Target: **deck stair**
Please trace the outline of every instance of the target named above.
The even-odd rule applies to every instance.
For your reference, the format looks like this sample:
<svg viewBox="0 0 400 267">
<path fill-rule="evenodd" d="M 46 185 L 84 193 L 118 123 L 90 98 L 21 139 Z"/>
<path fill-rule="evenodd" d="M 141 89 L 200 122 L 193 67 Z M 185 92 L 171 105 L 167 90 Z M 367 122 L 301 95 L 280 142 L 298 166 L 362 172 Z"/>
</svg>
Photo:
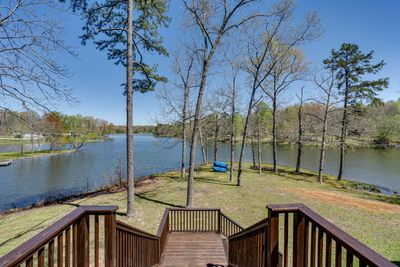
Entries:
<svg viewBox="0 0 400 267">
<path fill-rule="evenodd" d="M 116 220 L 117 206 L 81 206 L 1 258 L 0 267 L 22 266 L 31 267 L 56 266 L 75 267 L 104 266 L 108 267 L 187 266 L 213 266 L 262 267 L 295 266 L 299 267 L 312 266 L 377 266 L 394 267 L 394 264 L 343 231 L 307 207 L 301 204 L 282 204 L 280 205 L 267 205 L 268 217 L 249 227 L 245 228 L 227 216 L 219 209 L 167 208 L 161 220 L 158 231 L 155 235 L 146 232 Z"/>
</svg>

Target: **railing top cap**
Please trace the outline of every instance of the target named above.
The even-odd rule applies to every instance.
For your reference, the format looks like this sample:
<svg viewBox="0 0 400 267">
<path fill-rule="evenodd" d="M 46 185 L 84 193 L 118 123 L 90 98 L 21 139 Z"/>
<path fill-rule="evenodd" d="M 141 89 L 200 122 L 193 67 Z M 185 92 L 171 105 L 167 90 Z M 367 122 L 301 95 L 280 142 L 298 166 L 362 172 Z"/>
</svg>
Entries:
<svg viewBox="0 0 400 267">
<path fill-rule="evenodd" d="M 117 211 L 119 207 L 114 205 L 105 206 L 91 205 L 83 205 L 78 208 L 88 213 L 100 213 L 115 212 Z"/>
<path fill-rule="evenodd" d="M 294 203 L 292 204 L 267 204 L 266 207 L 270 210 L 276 212 L 289 212 L 296 211 L 304 207 L 305 207 L 305 205 L 301 203 Z"/>
</svg>

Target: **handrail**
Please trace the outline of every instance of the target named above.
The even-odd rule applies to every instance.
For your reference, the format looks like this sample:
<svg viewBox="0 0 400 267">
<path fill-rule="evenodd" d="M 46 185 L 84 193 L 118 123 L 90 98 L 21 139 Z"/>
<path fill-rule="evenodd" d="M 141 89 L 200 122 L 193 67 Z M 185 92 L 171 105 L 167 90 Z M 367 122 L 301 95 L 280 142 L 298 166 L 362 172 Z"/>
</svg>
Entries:
<svg viewBox="0 0 400 267">
<path fill-rule="evenodd" d="M 159 237 L 155 235 L 151 234 L 147 232 L 134 227 L 130 225 L 120 221 L 116 221 L 116 225 L 118 229 L 119 228 L 127 232 L 129 232 L 136 235 L 152 239 L 159 240 Z"/>
<path fill-rule="evenodd" d="M 178 211 L 220 211 L 220 209 L 218 208 L 196 208 L 193 207 L 189 208 L 168 208 L 169 210 Z"/>
<path fill-rule="evenodd" d="M 31 255 L 42 247 L 50 240 L 56 238 L 59 234 L 76 221 L 83 216 L 88 214 L 93 215 L 105 215 L 110 214 L 115 212 L 119 208 L 116 206 L 80 206 L 50 226 L 34 236 L 28 240 L 20 246 L 8 253 L 0 259 L 0 267 L 7 266 L 11 266 L 16 265 Z"/>
<path fill-rule="evenodd" d="M 321 229 L 325 233 L 329 235 L 329 239 L 332 239 L 337 242 L 340 246 L 345 248 L 360 259 L 364 263 L 373 266 L 397 266 L 376 252 L 348 234 L 303 204 L 271 204 L 267 205 L 270 214 L 274 214 L 272 219 L 277 221 L 279 213 L 296 213 L 300 218 L 295 218 L 299 226 L 302 222 L 301 217 L 305 217 L 307 222 L 308 221 L 313 224 L 313 226 Z M 276 245 L 275 235 L 272 245 Z M 305 225 L 301 226 L 303 230 Z M 273 224 L 277 227 L 279 225 Z"/>
<path fill-rule="evenodd" d="M 237 238 L 259 229 L 260 228 L 265 227 L 268 223 L 268 218 L 265 218 L 254 224 L 248 227 L 237 233 L 230 236 L 229 235 L 229 239 Z"/>
<path fill-rule="evenodd" d="M 159 228 L 156 235 L 159 239 L 159 243 L 158 241 L 159 247 L 159 256 L 161 259 L 161 256 L 164 251 L 165 246 L 168 234 L 170 229 L 169 222 L 169 210 L 167 207 L 165 210 L 159 226 Z"/>
<path fill-rule="evenodd" d="M 167 208 L 166 208 L 163 215 L 162 219 L 161 219 L 159 227 L 156 235 L 159 237 L 161 237 L 163 233 L 166 222 L 167 223 L 169 215 L 169 210 L 171 209 Z"/>
<path fill-rule="evenodd" d="M 226 218 L 227 219 L 232 223 L 238 227 L 242 230 L 245 228 L 237 222 L 226 215 L 221 211 L 220 210 L 220 215 Z"/>
</svg>

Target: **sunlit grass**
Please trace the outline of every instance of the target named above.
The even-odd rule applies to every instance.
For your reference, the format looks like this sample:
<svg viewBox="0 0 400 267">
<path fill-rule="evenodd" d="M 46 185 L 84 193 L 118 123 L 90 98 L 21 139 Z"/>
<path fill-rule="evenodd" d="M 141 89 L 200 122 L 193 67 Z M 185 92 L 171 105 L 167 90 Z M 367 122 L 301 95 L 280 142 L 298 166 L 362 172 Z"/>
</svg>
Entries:
<svg viewBox="0 0 400 267">
<path fill-rule="evenodd" d="M 243 184 L 240 188 L 229 182 L 229 174 L 215 173 L 206 167 L 199 170 L 196 174 L 193 203 L 195 207 L 212 207 L 221 208 L 225 214 L 244 226 L 248 226 L 266 217 L 267 213 L 266 203 L 304 203 L 341 228 L 392 261 L 400 261 L 400 206 L 374 200 L 375 194 L 368 194 L 346 189 L 332 178 L 323 184 L 316 183 L 312 173 L 301 176 L 292 174 L 291 169 L 282 169 L 280 175 L 274 175 L 267 171 L 260 175 L 255 171 L 248 168 L 243 175 Z M 0 216 L 0 255 L 4 254 L 17 246 L 79 205 L 119 205 L 118 219 L 152 233 L 156 232 L 163 213 L 166 207 L 184 207 L 186 200 L 186 190 L 187 180 L 179 177 L 179 172 L 172 172 L 158 175 L 155 182 L 138 187 L 135 202 L 136 213 L 134 219 L 127 219 L 124 215 L 126 211 L 126 192 L 99 195 L 94 197 L 77 200 L 71 203 L 54 205 Z"/>
</svg>

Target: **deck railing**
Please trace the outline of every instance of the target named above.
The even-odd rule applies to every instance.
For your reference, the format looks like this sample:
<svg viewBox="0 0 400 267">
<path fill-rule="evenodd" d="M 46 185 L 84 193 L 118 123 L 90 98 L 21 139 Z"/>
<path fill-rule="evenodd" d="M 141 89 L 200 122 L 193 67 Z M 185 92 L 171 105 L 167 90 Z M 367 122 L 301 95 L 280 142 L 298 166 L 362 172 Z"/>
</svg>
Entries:
<svg viewBox="0 0 400 267">
<path fill-rule="evenodd" d="M 135 266 L 139 267 L 146 266 L 153 266 L 159 263 L 160 259 L 160 250 L 159 243 L 160 237 L 153 235 L 124 223 L 117 221 L 116 228 L 116 245 L 117 249 L 116 262 L 116 266 L 121 267 Z"/>
<path fill-rule="evenodd" d="M 229 262 L 231 266 L 264 266 L 273 267 L 282 266 L 286 267 L 291 266 L 299 267 L 308 266 L 352 266 L 357 264 L 361 266 L 386 266 L 390 267 L 395 265 L 346 233 L 302 204 L 287 204 L 283 205 L 268 205 L 268 218 L 261 221 L 245 229 L 222 213 L 219 209 L 166 209 L 162 218 L 157 234 L 153 235 L 116 220 L 116 206 L 81 206 L 35 236 L 0 259 L 0 267 L 19 266 L 33 267 L 52 266 L 56 265 L 68 267 L 73 266 L 83 267 L 94 266 L 152 266 L 158 264 L 166 245 L 168 234 L 175 231 L 186 232 L 216 232 L 228 237 Z"/>
<path fill-rule="evenodd" d="M 268 217 L 251 226 L 233 235 L 229 236 L 229 262 L 232 266 L 253 267 L 265 267 L 265 242 L 268 223 Z"/>
<path fill-rule="evenodd" d="M 291 266 L 301 267 L 306 266 L 357 266 L 381 266 L 390 267 L 395 265 L 342 230 L 322 217 L 312 210 L 301 204 L 284 204 L 280 205 L 267 205 L 269 219 L 266 236 L 267 237 L 266 256 L 268 267 L 275 267 L 279 266 L 279 243 L 283 241 L 282 251 L 284 267 Z M 283 233 L 281 236 L 279 230 L 281 221 L 283 221 Z"/>
<path fill-rule="evenodd" d="M 172 232 L 215 232 L 220 233 L 226 236 L 229 236 L 243 230 L 242 226 L 222 213 L 220 209 L 194 208 L 174 208 L 169 210 L 169 230 Z"/>
<path fill-rule="evenodd" d="M 115 242 L 116 226 L 115 213 L 118 207 L 114 206 L 81 206 L 70 213 L 23 244 L 1 258 L 0 263 L 0 267 L 11 266 L 18 266 L 23 265 L 28 267 L 35 266 L 53 266 L 57 263 L 57 266 L 89 266 L 90 255 L 95 266 L 99 266 L 100 260 L 100 256 L 104 262 L 105 266 L 115 266 L 115 253 L 116 249 Z M 105 253 L 100 255 L 100 238 L 103 238 L 104 248 Z M 90 225 L 92 222 L 94 226 L 94 231 L 90 232 Z M 100 233 L 100 224 L 104 230 L 104 235 Z M 94 245 L 89 245 L 91 241 Z M 103 219 L 104 223 L 99 222 Z"/>
</svg>

